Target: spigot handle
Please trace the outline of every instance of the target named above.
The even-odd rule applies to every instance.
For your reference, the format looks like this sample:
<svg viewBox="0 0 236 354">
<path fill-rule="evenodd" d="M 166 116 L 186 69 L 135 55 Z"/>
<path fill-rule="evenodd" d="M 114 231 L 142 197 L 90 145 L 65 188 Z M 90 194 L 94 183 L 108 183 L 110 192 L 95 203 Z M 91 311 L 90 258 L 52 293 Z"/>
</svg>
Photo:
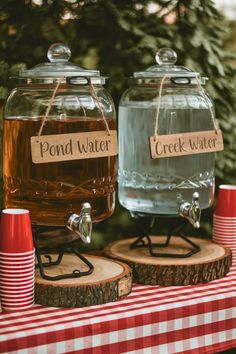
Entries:
<svg viewBox="0 0 236 354">
<path fill-rule="evenodd" d="M 193 195 L 192 200 L 192 204 L 190 208 L 190 215 L 194 222 L 193 225 L 195 228 L 199 228 L 200 226 L 201 208 L 200 209 L 199 198 L 199 193 L 197 192 L 196 191 Z"/>
<path fill-rule="evenodd" d="M 192 203 L 191 203 L 184 201 L 180 204 L 179 209 L 179 215 L 182 217 L 187 219 L 195 228 L 199 228 L 200 226 L 201 208 L 200 209 L 199 198 L 199 194 L 198 192 L 194 192 L 192 198 Z"/>
<path fill-rule="evenodd" d="M 72 214 L 67 221 L 67 228 L 72 231 L 79 235 L 83 242 L 87 244 L 91 242 L 92 225 L 91 212 L 91 205 L 88 203 L 84 203 L 81 210 L 80 214 Z"/>
<path fill-rule="evenodd" d="M 199 205 L 199 194 L 200 193 L 197 192 L 193 193 L 192 199 L 192 203 L 198 205 Z"/>
</svg>

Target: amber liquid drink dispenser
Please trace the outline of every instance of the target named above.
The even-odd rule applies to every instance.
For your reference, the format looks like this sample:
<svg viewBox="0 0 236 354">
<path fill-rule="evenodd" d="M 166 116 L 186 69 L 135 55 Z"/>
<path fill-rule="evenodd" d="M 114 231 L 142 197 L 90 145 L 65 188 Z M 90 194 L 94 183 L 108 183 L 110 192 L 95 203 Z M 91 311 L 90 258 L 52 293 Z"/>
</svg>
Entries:
<svg viewBox="0 0 236 354">
<path fill-rule="evenodd" d="M 79 237 L 86 243 L 90 243 L 92 224 L 106 219 L 113 213 L 115 205 L 116 153 L 106 155 L 106 151 L 97 157 L 97 152 L 89 139 L 91 133 L 107 136 L 116 129 L 115 111 L 113 101 L 109 94 L 104 88 L 105 79 L 97 70 L 87 70 L 69 62 L 70 54 L 69 48 L 62 44 L 54 44 L 49 48 L 48 53 L 49 62 L 38 65 L 31 69 L 20 73 L 17 86 L 11 93 L 6 103 L 4 115 L 3 175 L 4 181 L 4 208 L 22 208 L 29 209 L 34 232 L 34 237 L 42 276 L 45 276 L 40 259 L 40 252 L 46 253 L 45 249 L 59 250 L 58 264 L 67 245 L 74 246 Z M 39 143 L 39 156 L 42 160 L 37 163 L 33 162 L 32 137 Z M 80 158 L 72 156 L 72 150 L 80 148 L 80 153 L 95 152 L 92 156 Z M 83 132 L 83 140 L 80 146 L 76 147 L 72 142 L 78 134 L 79 138 Z M 89 272 L 93 271 L 93 266 L 89 264 Z M 56 263 L 49 260 L 46 266 Z M 56 143 L 51 140 L 51 136 L 56 137 Z M 99 138 L 94 139 L 94 144 L 98 144 Z M 50 137 L 46 143 L 44 137 Z M 68 137 L 68 142 L 64 141 L 64 137 Z M 66 230 L 65 225 L 73 232 Z M 52 159 L 47 162 L 48 155 Z"/>
</svg>

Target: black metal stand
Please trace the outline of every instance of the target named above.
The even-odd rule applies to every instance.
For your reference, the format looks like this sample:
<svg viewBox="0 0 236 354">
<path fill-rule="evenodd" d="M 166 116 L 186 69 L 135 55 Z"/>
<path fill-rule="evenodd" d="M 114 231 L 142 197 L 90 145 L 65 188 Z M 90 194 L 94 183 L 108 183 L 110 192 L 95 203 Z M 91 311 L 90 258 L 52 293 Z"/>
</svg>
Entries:
<svg viewBox="0 0 236 354">
<path fill-rule="evenodd" d="M 150 255 L 156 257 L 164 257 L 169 258 L 167 257 L 178 258 L 187 258 L 200 251 L 200 247 L 186 237 L 182 232 L 187 224 L 186 220 L 182 220 L 176 224 L 168 230 L 166 241 L 163 243 L 152 243 L 151 237 L 148 235 L 153 227 L 155 222 L 156 216 L 146 217 L 143 215 L 140 216 L 136 214 L 132 214 L 135 221 L 141 234 L 130 246 L 131 250 L 132 249 L 143 247 L 147 247 Z M 177 235 L 181 238 L 188 244 L 192 246 L 189 252 L 184 254 L 172 253 L 166 253 L 154 252 L 154 247 L 159 247 L 164 248 L 169 246 L 174 230 Z"/>
<path fill-rule="evenodd" d="M 77 239 L 60 245 L 56 247 L 55 246 L 51 247 L 41 247 L 37 244 L 36 237 L 34 237 L 35 253 L 36 253 L 37 261 L 38 262 L 36 266 L 39 268 L 40 274 L 43 279 L 50 280 L 54 281 L 69 278 L 78 278 L 84 276 L 91 275 L 94 270 L 94 266 L 89 262 L 87 258 L 79 253 L 78 248 L 78 243 L 82 241 Z M 58 265 L 62 262 L 63 256 L 65 252 L 75 253 L 78 257 L 88 268 L 85 272 L 78 269 L 74 269 L 71 273 L 52 276 L 45 274 L 44 269 L 45 268 Z M 55 253 L 57 259 L 53 261 L 51 255 L 48 255 L 48 253 Z M 45 262 L 43 262 L 42 257 L 46 258 L 48 260 Z M 37 233 L 37 237 L 39 236 Z M 45 228 L 44 231 L 45 234 Z"/>
</svg>

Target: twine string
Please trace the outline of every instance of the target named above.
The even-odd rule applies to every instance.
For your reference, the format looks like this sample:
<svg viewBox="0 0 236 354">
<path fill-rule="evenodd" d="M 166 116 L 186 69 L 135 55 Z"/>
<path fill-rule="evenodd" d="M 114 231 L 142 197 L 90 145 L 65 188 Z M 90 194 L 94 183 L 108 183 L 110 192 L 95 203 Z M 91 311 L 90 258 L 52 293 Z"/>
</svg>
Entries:
<svg viewBox="0 0 236 354">
<path fill-rule="evenodd" d="M 105 117 L 104 112 L 99 101 L 97 94 L 93 85 L 91 81 L 90 80 L 91 91 L 92 89 L 92 94 L 94 99 L 97 104 L 98 108 L 101 113 L 102 118 L 104 122 L 105 126 L 109 136 L 111 135 L 109 127 L 107 121 Z"/>
<path fill-rule="evenodd" d="M 84 107 L 82 101 L 78 96 L 77 98 L 79 105 L 81 108 L 83 112 L 84 117 L 86 118 L 87 115 Z"/>
<path fill-rule="evenodd" d="M 43 129 L 44 126 L 49 114 L 53 103 L 57 92 L 61 83 L 64 78 L 65 77 L 61 77 L 58 81 L 58 82 L 49 101 L 46 111 L 39 130 L 38 134 L 38 138 L 41 136 Z M 102 118 L 104 122 L 105 126 L 109 136 L 111 135 L 109 127 L 102 108 L 97 95 L 95 89 L 93 85 L 90 80 L 91 91 L 92 89 L 92 94 L 94 99 L 97 104 L 98 108 L 101 113 Z M 82 107 L 85 114 L 86 117 L 86 114 L 83 107 Z"/>
<path fill-rule="evenodd" d="M 155 119 L 154 137 L 154 141 L 156 141 L 157 140 L 158 130 L 159 117 L 161 102 L 161 98 L 164 82 L 169 76 L 165 75 L 164 75 L 162 79 L 160 84 L 159 93 L 157 99 L 157 107 Z"/>
<path fill-rule="evenodd" d="M 159 116 L 161 103 L 162 92 L 165 80 L 170 77 L 168 75 L 164 75 L 162 79 L 160 84 L 159 93 L 157 99 L 157 107 L 155 119 L 154 137 L 154 141 L 157 141 L 158 131 Z M 209 102 L 209 100 L 201 84 L 199 79 L 196 74 L 196 80 L 197 86 L 202 96 L 205 100 L 209 109 L 211 116 L 211 117 L 215 132 L 217 135 L 217 126 L 215 116 L 211 106 Z"/>
<path fill-rule="evenodd" d="M 61 77 L 58 81 L 58 82 L 49 101 L 46 111 L 46 112 L 42 121 L 38 134 L 38 139 L 41 136 L 43 129 L 44 126 L 49 114 L 53 103 L 57 92 L 61 83 L 64 78 L 65 77 Z"/>
<path fill-rule="evenodd" d="M 211 117 L 215 132 L 217 135 L 217 126 L 215 116 L 211 106 L 209 102 L 209 100 L 205 92 L 205 91 L 202 86 L 199 79 L 196 74 L 196 78 L 197 86 L 200 92 L 205 100 L 210 111 Z"/>
</svg>

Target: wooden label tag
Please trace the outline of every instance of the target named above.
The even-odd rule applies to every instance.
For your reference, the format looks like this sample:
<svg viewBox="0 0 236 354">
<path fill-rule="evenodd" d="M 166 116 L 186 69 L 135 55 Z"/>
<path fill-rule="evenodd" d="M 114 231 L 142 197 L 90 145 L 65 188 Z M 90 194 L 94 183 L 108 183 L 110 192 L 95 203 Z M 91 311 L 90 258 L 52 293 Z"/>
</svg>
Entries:
<svg viewBox="0 0 236 354">
<path fill-rule="evenodd" d="M 117 136 L 117 130 L 111 130 L 110 135 L 105 131 L 98 131 L 77 133 L 35 136 L 31 137 L 31 150 L 33 163 L 45 163 L 83 159 L 104 157 L 118 155 Z"/>
<path fill-rule="evenodd" d="M 222 134 L 221 130 L 217 130 L 217 134 L 214 130 L 210 131 L 204 131 L 183 133 L 168 135 L 157 135 L 156 140 L 154 136 L 151 136 L 150 139 L 151 157 L 154 159 L 167 157 L 171 157 L 204 153 L 219 151 L 223 150 L 223 141 Z"/>
</svg>

